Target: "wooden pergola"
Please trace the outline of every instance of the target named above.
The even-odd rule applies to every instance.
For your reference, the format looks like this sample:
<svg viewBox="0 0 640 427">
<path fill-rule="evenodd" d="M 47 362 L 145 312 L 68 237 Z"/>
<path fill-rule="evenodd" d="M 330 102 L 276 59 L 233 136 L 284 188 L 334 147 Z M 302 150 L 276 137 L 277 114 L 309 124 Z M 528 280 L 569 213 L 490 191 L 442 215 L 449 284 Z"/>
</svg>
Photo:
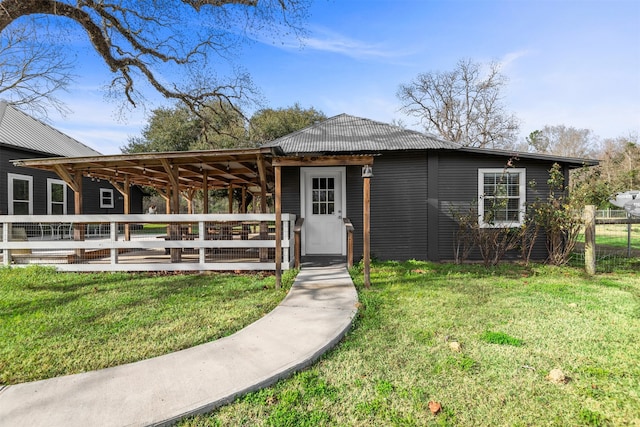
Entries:
<svg viewBox="0 0 640 427">
<path fill-rule="evenodd" d="M 108 181 L 124 198 L 124 213 L 129 214 L 130 189 L 133 185 L 154 187 L 167 202 L 167 213 L 179 213 L 179 202 L 181 196 L 190 201 L 198 190 L 228 189 L 231 199 L 232 189 L 238 188 L 261 196 L 261 212 L 266 212 L 265 200 L 274 175 L 271 163 L 273 148 L 257 148 L 253 149 L 150 153 L 109 155 L 86 157 L 31 159 L 13 161 L 16 165 L 51 171 L 60 176 L 75 193 L 75 214 L 82 214 L 82 177 Z M 204 191 L 204 213 L 208 213 L 208 191 Z"/>
<path fill-rule="evenodd" d="M 248 192 L 260 196 L 260 213 L 267 213 L 266 199 L 269 192 L 274 194 L 275 216 L 275 249 L 276 281 L 279 286 L 281 278 L 281 238 L 282 234 L 281 213 L 281 166 L 321 166 L 350 165 L 364 166 L 373 164 L 373 155 L 308 155 L 282 157 L 277 147 L 240 149 L 105 155 L 85 157 L 66 157 L 14 160 L 15 165 L 55 172 L 74 192 L 75 215 L 83 215 L 82 185 L 83 177 L 108 181 L 124 198 L 124 214 L 130 214 L 130 192 L 132 186 L 147 186 L 155 188 L 166 201 L 167 213 L 179 214 L 180 197 L 192 200 L 197 191 L 216 189 L 227 189 L 231 209 L 233 188 L 241 188 L 244 196 Z M 369 177 L 365 177 L 363 198 L 364 216 L 364 245 L 365 283 L 369 285 L 369 206 L 370 202 L 369 187 Z M 204 214 L 208 213 L 209 191 L 203 191 L 204 203 Z M 74 233 L 76 240 L 83 240 L 83 229 L 75 229 Z M 125 230 L 125 239 L 128 239 L 128 226 Z M 176 251 L 172 251 L 172 262 Z"/>
</svg>

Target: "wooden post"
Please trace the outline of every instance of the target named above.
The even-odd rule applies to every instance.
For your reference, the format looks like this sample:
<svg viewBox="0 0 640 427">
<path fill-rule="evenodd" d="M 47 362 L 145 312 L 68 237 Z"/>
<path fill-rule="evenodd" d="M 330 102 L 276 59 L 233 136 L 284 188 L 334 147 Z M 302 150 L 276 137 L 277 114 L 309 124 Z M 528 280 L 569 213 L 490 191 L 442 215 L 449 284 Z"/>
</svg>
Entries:
<svg viewBox="0 0 640 427">
<path fill-rule="evenodd" d="M 228 213 L 231 214 L 233 213 L 233 184 L 230 183 L 228 189 Z"/>
<path fill-rule="evenodd" d="M 349 229 L 351 230 L 347 230 L 347 267 L 352 269 L 353 265 L 353 246 L 354 242 L 353 237 L 353 228 Z"/>
<path fill-rule="evenodd" d="M 209 200 L 208 179 L 208 170 L 204 168 L 203 173 L 203 213 L 208 215 L 209 211 Z"/>
<path fill-rule="evenodd" d="M 243 186 L 242 189 L 242 201 L 240 211 L 240 213 L 245 214 L 247 213 L 247 204 L 246 206 L 247 198 L 247 190 L 246 186 Z"/>
<path fill-rule="evenodd" d="M 298 217 L 295 224 L 294 229 L 294 259 L 295 257 L 294 266 L 297 269 L 299 269 L 301 264 L 301 236 L 302 226 L 304 222 L 304 218 Z"/>
<path fill-rule="evenodd" d="M 170 177 L 172 185 L 171 200 L 171 214 L 180 214 L 180 199 L 179 176 L 178 165 L 172 165 L 169 169 Z M 181 263 L 181 248 L 170 248 L 171 263 Z M 171 224 L 171 231 L 170 235 L 172 240 L 180 240 L 180 224 Z"/>
<path fill-rule="evenodd" d="M 584 249 L 585 263 L 585 271 L 590 275 L 595 275 L 596 271 L 595 241 L 596 235 L 595 210 L 595 206 L 589 205 L 585 206 L 583 220 L 584 218 L 585 236 L 585 245 Z"/>
<path fill-rule="evenodd" d="M 364 274 L 364 284 L 366 288 L 370 288 L 370 177 L 364 177 L 363 180 L 363 252 Z"/>
<path fill-rule="evenodd" d="M 275 286 L 278 290 L 281 286 L 281 281 L 282 273 L 281 269 L 282 259 L 282 236 L 281 193 L 281 166 L 274 166 L 275 182 L 275 255 L 275 269 L 276 279 Z"/>
<path fill-rule="evenodd" d="M 130 214 L 130 196 L 131 192 L 130 181 L 130 177 L 127 173 L 123 185 L 123 213 L 126 215 Z M 125 241 L 131 241 L 131 233 L 130 235 L 131 230 L 130 223 L 128 222 L 124 225 Z"/>
<path fill-rule="evenodd" d="M 81 171 L 77 171 L 75 174 L 76 190 L 74 193 L 74 207 L 76 215 L 81 215 L 83 212 L 83 176 Z M 79 224 L 75 223 L 73 233 L 74 237 L 74 241 L 85 241 L 85 224 Z M 83 260 L 85 255 L 85 249 L 76 249 L 75 251 L 76 259 L 79 261 Z"/>
</svg>

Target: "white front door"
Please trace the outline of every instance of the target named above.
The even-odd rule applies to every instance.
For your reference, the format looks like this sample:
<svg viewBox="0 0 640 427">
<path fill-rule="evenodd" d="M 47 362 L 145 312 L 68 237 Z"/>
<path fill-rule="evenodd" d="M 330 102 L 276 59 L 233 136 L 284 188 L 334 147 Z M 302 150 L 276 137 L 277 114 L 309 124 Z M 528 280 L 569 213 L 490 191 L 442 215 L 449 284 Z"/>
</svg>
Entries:
<svg viewBox="0 0 640 427">
<path fill-rule="evenodd" d="M 301 168 L 301 209 L 304 220 L 302 240 L 302 255 L 340 254 L 345 255 L 345 229 L 343 221 L 345 201 L 345 168 L 329 168 L 320 167 L 316 168 Z"/>
</svg>

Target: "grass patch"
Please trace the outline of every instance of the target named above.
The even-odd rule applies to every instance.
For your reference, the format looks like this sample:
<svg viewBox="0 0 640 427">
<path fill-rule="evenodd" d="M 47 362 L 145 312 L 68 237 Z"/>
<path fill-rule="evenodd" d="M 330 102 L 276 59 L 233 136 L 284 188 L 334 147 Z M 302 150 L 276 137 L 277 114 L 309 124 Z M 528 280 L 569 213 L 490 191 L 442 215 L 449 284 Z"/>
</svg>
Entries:
<svg viewBox="0 0 640 427">
<path fill-rule="evenodd" d="M 509 345 L 513 346 L 518 347 L 523 345 L 523 341 L 519 339 L 502 332 L 486 331 L 480 336 L 481 340 L 488 343 L 504 345 Z"/>
<path fill-rule="evenodd" d="M 636 272 L 588 277 L 579 269 L 534 265 L 527 267 L 507 264 L 487 269 L 479 265 L 433 264 L 413 261 L 374 263 L 371 273 L 373 286 L 369 291 L 362 286 L 362 272 L 358 267 L 352 271 L 359 293 L 361 307 L 352 330 L 339 345 L 311 368 L 267 389 L 253 393 L 211 414 L 183 420 L 181 426 L 238 425 L 272 426 L 276 425 L 377 426 L 484 425 L 640 425 L 640 298 L 640 279 Z M 546 376 L 555 368 L 561 368 L 570 381 L 559 384 L 550 382 Z M 487 330 L 505 334 L 497 345 L 481 338 Z M 434 416 L 428 408 L 429 401 L 441 402 L 442 411 Z M 507 345 L 514 336 L 526 345 Z M 461 349 L 454 352 L 450 346 L 452 341 L 460 342 Z"/>
<path fill-rule="evenodd" d="M 52 269 L 37 267 L 0 269 L 0 384 L 13 384 L 104 368 L 148 358 L 187 348 L 226 336 L 248 325 L 273 309 L 282 299 L 293 281 L 294 272 L 285 272 L 282 290 L 275 291 L 273 276 L 220 274 L 200 275 L 169 275 L 114 273 L 89 274 L 59 273 Z"/>
</svg>

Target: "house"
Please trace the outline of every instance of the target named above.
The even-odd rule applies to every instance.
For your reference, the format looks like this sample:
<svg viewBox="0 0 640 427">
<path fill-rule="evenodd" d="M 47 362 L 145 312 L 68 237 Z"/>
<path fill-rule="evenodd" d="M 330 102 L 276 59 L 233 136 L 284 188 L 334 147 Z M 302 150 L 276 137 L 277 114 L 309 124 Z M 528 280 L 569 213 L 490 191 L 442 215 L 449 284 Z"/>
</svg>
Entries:
<svg viewBox="0 0 640 427">
<path fill-rule="evenodd" d="M 144 248 L 168 251 L 171 258 L 154 265 L 143 263 L 118 265 L 117 250 L 138 247 L 141 243 L 115 240 L 101 243 L 100 248 L 111 250 L 111 266 L 82 267 L 138 270 L 233 269 L 274 269 L 278 275 L 284 258 L 285 269 L 297 264 L 299 252 L 303 256 L 327 255 L 359 259 L 402 260 L 413 259 L 441 261 L 454 259 L 458 226 L 456 214 L 475 209 L 473 219 L 482 227 L 517 227 L 525 220 L 525 204 L 547 198 L 549 170 L 558 163 L 567 183 L 570 169 L 597 163 L 593 161 L 536 154 L 471 148 L 430 135 L 362 118 L 341 114 L 256 148 L 164 153 L 139 153 L 99 156 L 94 154 L 64 158 L 15 160 L 13 164 L 33 173 L 32 169 L 60 174 L 70 186 L 79 189 L 76 183 L 81 176 L 84 182 L 94 178 L 114 183 L 128 199 L 127 189 L 133 186 L 154 186 L 167 201 L 167 215 L 139 215 L 101 216 L 100 221 L 124 223 L 175 223 L 167 232 L 170 241 L 144 242 Z M 260 196 L 260 214 L 208 215 L 208 191 L 202 192 L 204 211 L 200 214 L 178 215 L 180 197 L 191 199 L 204 189 L 227 189 L 230 199 L 234 189 Z M 225 222 L 231 227 L 241 224 L 246 233 L 224 240 L 209 232 L 210 225 Z M 531 259 L 547 259 L 544 236 L 540 235 L 531 253 Z M 234 248 L 243 254 L 223 263 L 210 256 Z M 196 253 L 197 263 L 184 264 L 180 248 L 189 248 Z M 247 239 L 252 221 L 260 225 L 258 241 Z M 177 223 L 198 233 L 186 232 L 187 242 L 182 242 Z M 251 250 L 260 256 L 255 263 L 243 263 Z M 273 199 L 275 212 L 268 215 L 266 202 L 269 195 Z M 93 218 L 79 215 L 76 223 L 91 223 Z M 77 214 L 96 212 L 85 205 Z M 19 249 L 18 244 L 4 242 L 7 248 Z M 88 247 L 80 241 L 76 249 Z"/>
<path fill-rule="evenodd" d="M 362 118 L 342 114 L 265 144 L 280 151 L 273 164 L 282 165 L 282 212 L 292 213 L 304 218 L 301 247 L 302 255 L 347 254 L 344 219 L 348 218 L 356 230 L 363 230 L 363 181 L 359 159 L 369 158 L 373 176 L 370 180 L 370 257 L 385 260 L 402 260 L 415 259 L 437 261 L 454 259 L 455 235 L 459 227 L 454 215 L 476 205 L 481 227 L 516 227 L 523 223 L 525 204 L 547 197 L 549 172 L 554 163 L 559 163 L 567 183 L 570 169 L 596 162 L 536 154 L 471 148 L 430 135 Z M 492 221 L 485 221 L 484 209 L 502 197 L 505 205 Z M 354 235 L 354 258 L 361 259 L 363 251 L 363 235 L 357 231 Z M 532 253 L 532 259 L 545 259 L 547 255 L 544 243 L 540 238 Z M 502 184 L 507 190 L 503 196 L 493 191 Z M 535 189 L 529 185 L 535 181 Z"/>
<path fill-rule="evenodd" d="M 100 153 L 44 123 L 28 115 L 5 102 L 0 102 L 0 190 L 0 215 L 65 215 L 74 213 L 75 209 L 73 192 L 61 177 L 51 171 L 43 171 L 14 165 L 11 160 L 59 157 L 96 156 Z M 110 183 L 85 177 L 82 185 L 83 189 L 82 194 L 84 212 L 93 214 L 102 213 L 124 213 L 123 199 Z M 142 190 L 132 191 L 131 213 L 142 212 Z"/>
</svg>

